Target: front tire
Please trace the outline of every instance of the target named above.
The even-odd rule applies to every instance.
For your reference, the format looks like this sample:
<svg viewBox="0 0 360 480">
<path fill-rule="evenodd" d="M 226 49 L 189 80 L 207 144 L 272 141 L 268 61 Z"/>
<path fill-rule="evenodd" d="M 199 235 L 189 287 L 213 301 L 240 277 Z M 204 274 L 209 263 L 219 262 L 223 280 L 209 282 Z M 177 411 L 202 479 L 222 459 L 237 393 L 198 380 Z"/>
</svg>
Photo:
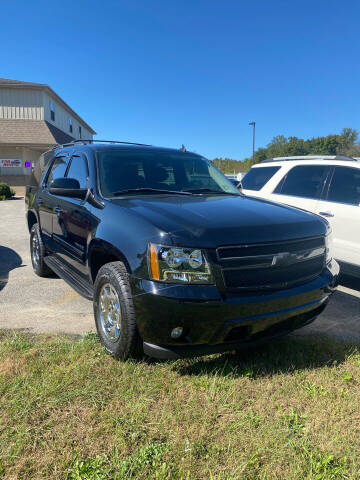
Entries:
<svg viewBox="0 0 360 480">
<path fill-rule="evenodd" d="M 100 268 L 95 281 L 94 288 L 94 299 L 93 303 L 94 309 L 95 322 L 98 335 L 108 354 L 113 356 L 118 359 L 125 360 L 129 358 L 138 358 L 143 352 L 141 339 L 137 329 L 134 309 L 129 281 L 127 271 L 123 263 L 118 261 L 109 263 Z"/>
<path fill-rule="evenodd" d="M 30 233 L 30 248 L 31 258 L 33 269 L 36 274 L 41 277 L 49 277 L 52 273 L 51 269 L 45 264 L 44 259 L 46 255 L 45 247 L 42 240 L 39 226 L 36 222 L 32 227 Z"/>
</svg>

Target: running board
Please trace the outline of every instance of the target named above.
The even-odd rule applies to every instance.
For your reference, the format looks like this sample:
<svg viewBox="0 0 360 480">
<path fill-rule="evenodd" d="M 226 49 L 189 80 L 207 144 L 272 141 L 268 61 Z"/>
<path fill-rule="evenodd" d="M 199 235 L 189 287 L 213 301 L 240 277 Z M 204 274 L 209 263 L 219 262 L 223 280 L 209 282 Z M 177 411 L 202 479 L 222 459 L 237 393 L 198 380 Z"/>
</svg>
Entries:
<svg viewBox="0 0 360 480">
<path fill-rule="evenodd" d="M 93 298 L 93 286 L 87 282 L 78 274 L 74 270 L 69 268 L 62 262 L 53 256 L 45 256 L 44 260 L 48 267 L 52 270 L 82 296 L 90 300 L 94 299 Z"/>
</svg>

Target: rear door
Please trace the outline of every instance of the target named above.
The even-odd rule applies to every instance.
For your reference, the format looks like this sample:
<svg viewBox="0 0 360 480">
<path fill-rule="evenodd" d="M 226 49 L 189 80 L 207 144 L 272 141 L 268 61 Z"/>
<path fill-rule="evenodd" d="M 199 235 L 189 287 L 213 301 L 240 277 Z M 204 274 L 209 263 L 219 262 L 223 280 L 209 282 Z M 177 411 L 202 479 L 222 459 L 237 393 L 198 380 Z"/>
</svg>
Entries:
<svg viewBox="0 0 360 480">
<path fill-rule="evenodd" d="M 321 215 L 328 220 L 332 228 L 334 236 L 334 254 L 336 259 L 348 263 L 360 266 L 360 169 L 348 166 L 334 166 L 332 172 L 324 199 L 319 202 L 317 206 L 317 213 Z"/>
<path fill-rule="evenodd" d="M 65 156 L 54 157 L 48 173 L 38 193 L 38 199 L 40 224 L 43 240 L 47 247 L 51 250 L 53 249 L 52 236 L 54 210 L 56 206 L 56 197 L 49 193 L 49 187 L 53 180 L 66 176 L 65 175 L 69 160 L 69 157 Z"/>
<path fill-rule="evenodd" d="M 56 214 L 53 221 L 53 238 L 57 245 L 57 253 L 60 258 L 81 272 L 85 274 L 86 271 L 84 262 L 88 237 L 92 229 L 92 216 L 86 201 L 74 198 L 64 197 L 56 197 Z M 86 157 L 82 154 L 72 156 L 66 176 L 78 180 L 81 188 L 88 188 L 88 181 L 89 171 Z"/>
<path fill-rule="evenodd" d="M 327 165 L 299 165 L 292 167 L 282 179 L 268 198 L 273 201 L 282 203 L 309 211 L 315 213 L 317 210 L 317 205 L 320 198 L 325 187 L 327 179 L 331 171 L 331 167 Z"/>
</svg>

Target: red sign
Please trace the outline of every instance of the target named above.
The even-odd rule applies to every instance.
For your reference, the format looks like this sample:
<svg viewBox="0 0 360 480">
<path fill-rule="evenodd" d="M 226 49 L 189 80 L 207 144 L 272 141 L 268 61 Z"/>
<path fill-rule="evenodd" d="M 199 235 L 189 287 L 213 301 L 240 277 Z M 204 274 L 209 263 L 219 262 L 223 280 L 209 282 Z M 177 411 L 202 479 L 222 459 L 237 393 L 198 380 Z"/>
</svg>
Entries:
<svg viewBox="0 0 360 480">
<path fill-rule="evenodd" d="M 0 167 L 22 167 L 22 161 L 19 159 L 0 159 Z"/>
</svg>

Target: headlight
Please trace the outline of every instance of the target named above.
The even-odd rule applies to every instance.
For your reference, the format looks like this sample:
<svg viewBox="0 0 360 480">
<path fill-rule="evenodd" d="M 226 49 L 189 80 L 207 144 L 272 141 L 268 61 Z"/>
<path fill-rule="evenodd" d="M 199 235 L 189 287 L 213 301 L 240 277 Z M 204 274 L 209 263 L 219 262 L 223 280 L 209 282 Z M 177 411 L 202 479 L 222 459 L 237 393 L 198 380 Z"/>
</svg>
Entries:
<svg viewBox="0 0 360 480">
<path fill-rule="evenodd" d="M 149 244 L 148 257 L 148 261 L 150 277 L 154 280 L 173 283 L 200 284 L 212 284 L 214 283 L 210 268 L 203 252 L 199 249 L 161 246 L 161 245 Z"/>
<path fill-rule="evenodd" d="M 326 264 L 327 264 L 332 260 L 333 256 L 333 242 L 334 242 L 333 238 L 333 234 L 331 230 L 327 233 L 327 234 L 325 238 L 326 254 Z"/>
</svg>

